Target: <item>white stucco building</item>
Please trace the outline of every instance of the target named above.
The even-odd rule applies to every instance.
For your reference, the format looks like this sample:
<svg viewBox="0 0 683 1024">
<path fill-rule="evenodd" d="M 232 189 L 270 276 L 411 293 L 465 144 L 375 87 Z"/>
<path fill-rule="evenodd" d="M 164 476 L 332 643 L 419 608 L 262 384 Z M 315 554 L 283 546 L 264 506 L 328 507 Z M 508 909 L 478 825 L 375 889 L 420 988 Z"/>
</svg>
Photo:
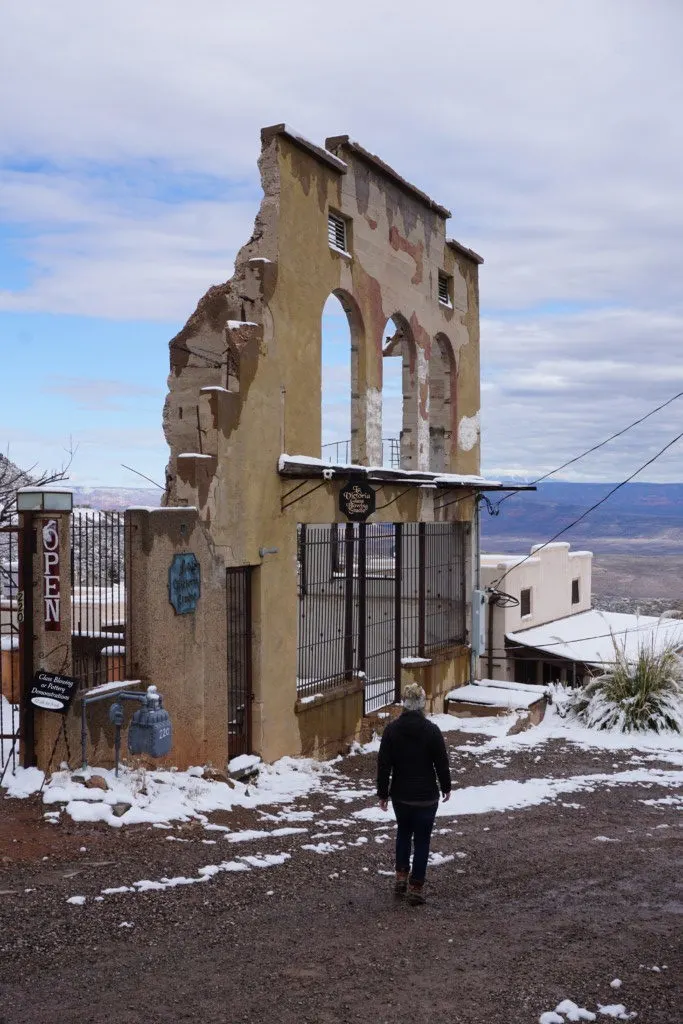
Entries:
<svg viewBox="0 0 683 1024">
<path fill-rule="evenodd" d="M 602 672 L 615 661 L 615 643 L 629 658 L 636 657 L 641 646 L 663 649 L 670 645 L 683 650 L 683 620 L 609 612 L 591 608 L 592 553 L 588 551 L 571 552 L 569 543 L 553 543 L 546 546 L 535 545 L 528 556 L 515 555 L 481 554 L 482 587 L 488 592 L 486 653 L 480 659 L 480 676 L 487 679 L 513 681 L 520 684 L 546 684 L 557 681 L 580 685 L 588 676 Z"/>
<path fill-rule="evenodd" d="M 592 555 L 591 551 L 571 551 L 569 542 L 556 542 L 546 546 L 534 545 L 528 555 L 481 554 L 481 588 L 490 591 L 487 612 L 487 635 L 486 654 L 481 658 L 480 669 L 482 677 L 529 683 L 547 683 L 557 679 L 573 682 L 574 666 L 564 657 L 558 657 L 550 650 L 541 658 L 531 653 L 519 652 L 517 643 L 512 650 L 506 636 L 586 612 L 591 609 Z"/>
</svg>

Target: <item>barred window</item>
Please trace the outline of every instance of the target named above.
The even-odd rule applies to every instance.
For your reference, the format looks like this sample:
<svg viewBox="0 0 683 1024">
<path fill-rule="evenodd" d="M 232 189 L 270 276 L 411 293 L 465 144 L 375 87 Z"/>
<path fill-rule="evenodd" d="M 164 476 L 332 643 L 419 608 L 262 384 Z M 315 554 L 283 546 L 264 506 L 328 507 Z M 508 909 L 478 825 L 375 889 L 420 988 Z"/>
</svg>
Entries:
<svg viewBox="0 0 683 1024">
<path fill-rule="evenodd" d="M 347 231 L 347 224 L 345 219 L 337 214 L 330 212 L 328 215 L 328 240 L 331 247 L 337 250 L 344 252 L 348 252 Z"/>
<path fill-rule="evenodd" d="M 451 278 L 447 275 L 439 271 L 438 280 L 438 299 L 441 304 L 449 306 L 452 306 L 451 295 Z"/>
</svg>

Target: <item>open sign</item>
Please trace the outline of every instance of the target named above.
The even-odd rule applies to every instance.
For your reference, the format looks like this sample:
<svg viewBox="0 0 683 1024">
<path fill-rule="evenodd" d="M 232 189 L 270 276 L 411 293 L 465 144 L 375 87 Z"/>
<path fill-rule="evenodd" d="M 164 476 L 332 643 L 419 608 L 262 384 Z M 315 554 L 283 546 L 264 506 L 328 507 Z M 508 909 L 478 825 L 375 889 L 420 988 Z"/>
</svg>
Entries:
<svg viewBox="0 0 683 1024">
<path fill-rule="evenodd" d="M 59 525 L 57 519 L 48 519 L 43 522 L 42 535 L 42 565 L 43 587 L 44 627 L 46 631 L 61 631 L 60 550 Z"/>
</svg>

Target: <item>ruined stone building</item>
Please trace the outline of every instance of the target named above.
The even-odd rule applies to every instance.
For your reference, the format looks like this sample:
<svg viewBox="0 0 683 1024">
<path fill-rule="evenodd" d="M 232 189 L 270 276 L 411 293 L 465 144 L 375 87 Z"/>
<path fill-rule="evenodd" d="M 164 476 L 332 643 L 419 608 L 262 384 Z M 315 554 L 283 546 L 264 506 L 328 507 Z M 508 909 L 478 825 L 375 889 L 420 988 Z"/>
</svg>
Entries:
<svg viewBox="0 0 683 1024">
<path fill-rule="evenodd" d="M 259 163 L 264 194 L 251 237 L 238 253 L 233 278 L 209 289 L 170 346 L 170 372 L 163 427 L 170 448 L 164 509 L 132 512 L 134 570 L 132 582 L 133 624 L 128 641 L 135 676 L 156 680 L 179 722 L 175 730 L 186 759 L 219 761 L 243 752 L 255 752 L 270 760 L 284 754 L 333 753 L 361 733 L 364 721 L 392 703 L 403 680 L 416 679 L 426 687 L 432 709 L 442 710 L 444 692 L 469 678 L 475 506 L 477 490 L 494 487 L 479 477 L 479 255 L 446 236 L 449 212 L 347 136 L 328 138 L 322 148 L 281 125 L 264 129 Z M 351 333 L 350 459 L 330 461 L 321 454 L 321 314 L 330 294 L 340 298 Z M 383 368 L 390 357 L 402 361 L 403 395 L 398 467 L 382 465 L 381 407 Z M 195 555 L 202 592 L 190 614 L 177 614 L 153 580 L 179 551 Z"/>
</svg>

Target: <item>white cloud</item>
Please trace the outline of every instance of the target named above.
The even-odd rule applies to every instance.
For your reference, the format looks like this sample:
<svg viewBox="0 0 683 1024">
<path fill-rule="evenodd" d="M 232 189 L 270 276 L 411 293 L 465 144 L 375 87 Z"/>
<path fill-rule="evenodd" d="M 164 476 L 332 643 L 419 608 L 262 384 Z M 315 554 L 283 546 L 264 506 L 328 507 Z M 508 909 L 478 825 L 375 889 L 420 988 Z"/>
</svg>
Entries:
<svg viewBox="0 0 683 1024">
<path fill-rule="evenodd" d="M 72 400 L 77 409 L 115 411 L 124 408 L 128 400 L 141 396 L 157 395 L 155 389 L 133 384 L 127 381 L 81 377 L 66 377 L 59 375 L 52 375 L 49 384 L 43 385 L 42 391 L 51 395 L 60 394 Z"/>
<path fill-rule="evenodd" d="M 444 3 L 427 19 L 403 0 L 345 4 L 344 13 L 311 0 L 235 8 L 214 0 L 165 0 L 163 7 L 124 0 L 108 7 L 75 0 L 26 0 L 0 9 L 3 71 L 12 100 L 0 108 L 0 216 L 22 230 L 14 248 L 29 261 L 29 286 L 0 290 L 0 310 L 65 312 L 118 318 L 183 319 L 209 284 L 228 278 L 236 248 L 248 237 L 258 201 L 258 127 L 285 119 L 315 140 L 346 130 L 454 211 L 451 233 L 486 256 L 481 272 L 482 323 L 483 439 L 486 466 L 527 467 L 532 475 L 600 439 L 680 387 L 683 314 L 679 277 L 683 208 L 679 181 L 683 147 L 683 70 L 680 59 L 683 6 L 674 0 L 649 5 L 611 0 L 550 4 L 542 0 Z M 674 434 L 681 415 L 672 409 L 585 468 L 588 475 L 614 478 Z M 658 471 L 680 476 L 682 456 L 671 455 Z M 329 59 L 335 39 L 342 57 Z"/>
<path fill-rule="evenodd" d="M 33 234 L 26 247 L 33 265 L 36 277 L 28 292 L 0 290 L 0 310 L 41 311 L 121 318 L 181 319 L 188 315 L 209 283 L 227 279 L 231 274 L 235 251 L 250 234 L 254 213 L 253 204 L 243 200 L 226 203 L 190 200 L 180 204 L 155 199 L 103 194 L 104 181 L 85 175 L 81 181 L 72 173 L 39 174 L 14 172 L 4 175 L 7 188 L 0 189 L 0 217 L 6 225 L 27 223 L 35 214 Z"/>
</svg>

